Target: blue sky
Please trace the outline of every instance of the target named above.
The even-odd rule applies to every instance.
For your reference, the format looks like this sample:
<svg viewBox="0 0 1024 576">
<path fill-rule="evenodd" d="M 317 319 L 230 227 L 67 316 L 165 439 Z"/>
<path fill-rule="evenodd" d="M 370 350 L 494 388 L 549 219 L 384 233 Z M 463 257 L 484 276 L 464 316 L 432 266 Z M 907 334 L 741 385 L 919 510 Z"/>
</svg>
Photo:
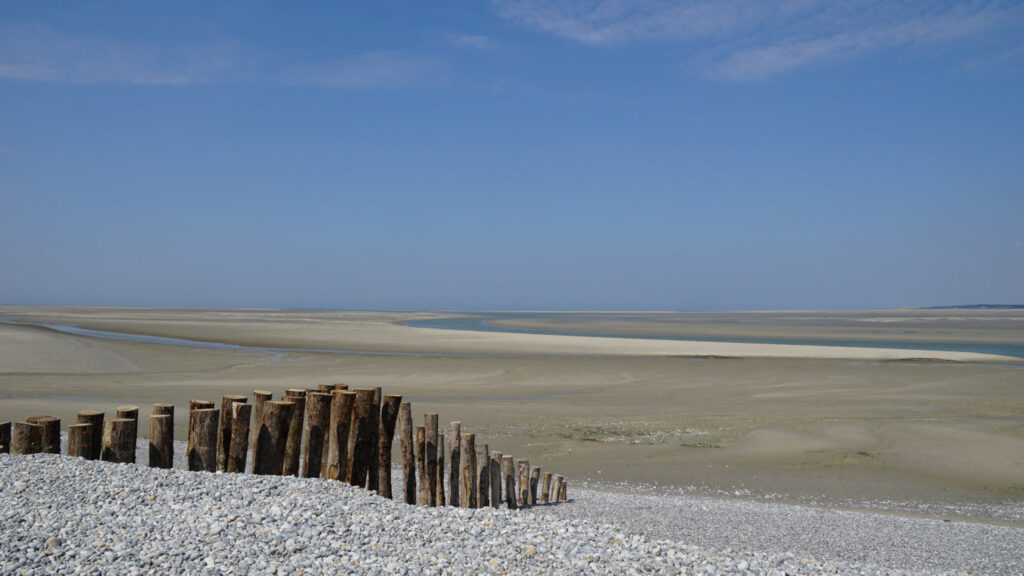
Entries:
<svg viewBox="0 0 1024 576">
<path fill-rule="evenodd" d="M 660 1 L 279 3 L 0 2 L 0 304 L 65 304 L 381 308 L 636 309 L 854 308 L 1024 302 L 1024 4 L 1017 2 Z"/>
</svg>

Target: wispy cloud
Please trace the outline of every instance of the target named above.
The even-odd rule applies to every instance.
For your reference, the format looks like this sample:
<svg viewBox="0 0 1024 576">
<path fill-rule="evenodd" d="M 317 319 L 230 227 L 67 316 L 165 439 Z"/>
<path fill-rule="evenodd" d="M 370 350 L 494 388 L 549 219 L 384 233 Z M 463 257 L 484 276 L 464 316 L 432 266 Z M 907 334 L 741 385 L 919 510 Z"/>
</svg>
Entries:
<svg viewBox="0 0 1024 576">
<path fill-rule="evenodd" d="M 284 79 L 288 84 L 309 85 L 351 89 L 396 88 L 434 81 L 446 74 L 445 62 L 435 58 L 413 55 L 397 51 L 376 51 L 362 54 L 331 62 L 301 68 L 285 74 Z"/>
<path fill-rule="evenodd" d="M 31 80 L 33 81 L 88 84 L 94 83 L 149 84 L 173 85 L 217 82 L 237 69 L 236 59 L 238 47 L 235 43 L 223 41 L 170 49 L 143 42 L 127 42 L 104 38 L 61 34 L 49 28 L 33 24 L 0 24 L 0 78 Z"/>
<path fill-rule="evenodd" d="M 464 48 L 473 50 L 488 51 L 495 50 L 498 46 L 489 36 L 479 35 L 451 34 L 448 38 L 449 43 L 454 46 L 460 48 Z"/>
<path fill-rule="evenodd" d="M 535 0 L 497 0 L 497 11 L 504 17 L 541 31 L 588 45 L 609 46 L 638 42 L 675 42 L 684 48 L 687 60 L 706 76 L 730 80 L 755 80 L 805 66 L 860 57 L 873 52 L 900 47 L 932 45 L 955 40 L 979 37 L 1000 26 L 1021 21 L 1024 11 L 1019 3 L 968 0 L 951 2 L 858 0 L 842 2 L 823 0 L 692 0 L 680 2 L 657 0 L 565 0 L 550 2 Z"/>
</svg>

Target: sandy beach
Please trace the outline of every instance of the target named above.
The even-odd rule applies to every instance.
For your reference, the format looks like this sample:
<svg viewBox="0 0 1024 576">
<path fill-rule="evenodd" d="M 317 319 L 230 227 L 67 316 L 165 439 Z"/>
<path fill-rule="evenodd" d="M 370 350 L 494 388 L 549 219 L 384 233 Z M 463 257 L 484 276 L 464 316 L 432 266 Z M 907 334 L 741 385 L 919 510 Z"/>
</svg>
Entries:
<svg viewBox="0 0 1024 576">
<path fill-rule="evenodd" d="M 439 412 L 442 422 L 460 420 L 486 443 L 593 486 L 621 489 L 621 482 L 656 491 L 899 512 L 1023 525 L 1020 515 L 1005 512 L 1024 500 L 1024 369 L 1018 359 L 962 352 L 554 336 L 435 330 L 402 326 L 405 320 L 443 316 L 439 313 L 338 312 L 100 308 L 1 308 L 7 320 L 275 348 L 325 349 L 360 353 L 195 348 L 70 335 L 35 326 L 0 324 L 0 421 L 49 412 L 69 422 L 81 408 L 112 410 L 116 405 L 173 402 L 183 411 L 188 399 L 343 382 L 355 387 L 381 386 L 412 401 L 415 413 Z M 995 339 L 1012 340 L 1018 333 L 1014 319 L 1000 321 Z M 985 331 L 987 313 L 980 313 L 964 329 Z M 811 333 L 844 331 L 843 323 L 807 328 Z M 695 328 L 663 321 L 660 329 L 684 332 Z"/>
</svg>

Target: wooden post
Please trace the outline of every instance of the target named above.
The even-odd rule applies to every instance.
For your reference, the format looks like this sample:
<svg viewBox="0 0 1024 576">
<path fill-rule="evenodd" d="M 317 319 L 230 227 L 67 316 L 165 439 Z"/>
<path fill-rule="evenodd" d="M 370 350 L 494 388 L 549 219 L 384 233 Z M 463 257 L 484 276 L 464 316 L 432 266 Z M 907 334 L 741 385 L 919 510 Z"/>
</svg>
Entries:
<svg viewBox="0 0 1024 576">
<path fill-rule="evenodd" d="M 551 483 L 552 475 L 550 472 L 546 472 L 543 477 L 542 488 L 542 503 L 548 503 L 549 501 Z"/>
<path fill-rule="evenodd" d="M 564 477 L 560 483 L 560 490 L 559 497 L 560 501 L 567 501 L 567 482 Z"/>
<path fill-rule="evenodd" d="M 187 462 L 188 470 L 213 472 L 217 471 L 218 449 L 218 424 L 219 410 L 214 408 L 192 410 L 192 427 L 189 434 L 191 442 L 187 450 Z"/>
<path fill-rule="evenodd" d="M 528 460 L 518 460 L 518 476 L 517 483 L 519 491 L 518 492 L 518 505 L 523 506 L 529 504 L 529 471 L 530 469 Z"/>
<path fill-rule="evenodd" d="M 508 508 L 513 510 L 517 509 L 517 502 L 516 489 L 515 474 L 513 458 L 511 455 L 504 455 L 502 458 L 502 470 L 504 478 L 506 504 Z"/>
<path fill-rule="evenodd" d="M 261 475 L 281 475 L 283 470 L 284 458 L 291 415 L 295 405 L 295 402 L 266 400 L 263 404 L 261 416 L 256 429 L 253 456 L 253 473 Z M 254 413 L 256 408 L 254 403 Z"/>
<path fill-rule="evenodd" d="M 393 395 L 387 395 L 382 398 L 380 421 L 378 455 L 378 493 L 385 498 L 392 498 L 392 468 L 391 459 L 395 426 L 401 402 L 401 396 Z"/>
<path fill-rule="evenodd" d="M 560 501 L 561 490 L 561 486 L 564 479 L 562 475 L 555 474 L 553 477 L 551 491 L 551 501 L 556 502 Z"/>
<path fill-rule="evenodd" d="M 460 499 L 459 506 L 465 508 L 477 508 L 477 484 L 475 480 L 476 474 L 476 459 L 475 434 L 467 434 L 462 436 L 460 450 L 460 472 L 461 484 L 459 490 Z"/>
<path fill-rule="evenodd" d="M 237 402 L 247 402 L 247 397 L 243 395 L 229 395 L 222 395 L 222 402 L 220 410 L 220 417 L 217 436 L 217 445 L 216 470 L 221 471 L 226 471 L 228 456 L 230 449 L 233 412 L 232 405 Z"/>
<path fill-rule="evenodd" d="M 138 406 L 130 405 L 125 405 L 116 407 L 116 418 L 123 418 L 132 420 L 132 423 L 129 428 L 130 440 L 133 446 L 137 446 L 138 434 L 138 424 L 139 418 L 138 414 L 139 410 Z M 131 462 L 135 464 L 135 450 L 133 450 L 133 454 Z"/>
<path fill-rule="evenodd" d="M 302 389 L 288 389 L 285 393 L 285 400 L 295 403 L 289 423 L 289 428 L 283 470 L 283 476 L 298 476 L 299 472 L 301 449 L 305 410 L 305 397 L 306 391 Z"/>
<path fill-rule="evenodd" d="M 0 423 L 0 453 L 10 453 L 11 433 L 11 421 L 5 421 Z"/>
<path fill-rule="evenodd" d="M 530 468 L 529 481 L 529 502 L 532 506 L 537 504 L 537 497 L 539 481 L 540 481 L 541 467 L 535 466 Z"/>
<path fill-rule="evenodd" d="M 369 416 L 369 440 L 370 444 L 368 454 L 366 488 L 372 491 L 379 492 L 379 452 L 381 404 L 382 400 L 382 388 L 376 387 L 373 392 Z"/>
<path fill-rule="evenodd" d="M 253 417 L 252 426 L 255 431 L 252 436 L 253 466 L 255 466 L 258 460 L 256 456 L 256 443 L 259 438 L 259 428 L 262 418 L 262 414 L 265 403 L 272 400 L 273 396 L 272 392 L 264 390 L 254 390 L 252 394 L 253 396 L 253 403 L 252 415 Z M 251 471 L 255 474 L 255 468 Z"/>
<path fill-rule="evenodd" d="M 371 389 L 357 389 L 353 414 L 354 420 L 351 424 L 349 439 L 348 471 L 346 475 L 351 485 L 364 488 L 367 484 L 367 475 L 369 468 L 369 460 L 371 453 L 371 444 L 374 440 L 375 434 L 371 430 L 372 422 L 371 413 L 375 391 Z"/>
<path fill-rule="evenodd" d="M 93 460 L 99 459 L 102 447 L 102 436 L 104 428 L 103 422 L 104 420 L 104 412 L 92 410 L 83 410 L 78 412 L 77 418 L 77 422 L 92 425 L 92 436 L 91 450 L 89 454 L 85 456 L 86 459 Z"/>
<path fill-rule="evenodd" d="M 436 507 L 437 503 L 438 477 L 437 473 L 438 459 L 438 414 L 424 414 L 425 432 L 425 460 L 424 462 L 426 479 L 427 505 Z"/>
<path fill-rule="evenodd" d="M 490 504 L 490 488 L 489 484 L 490 476 L 490 461 L 488 444 L 476 445 L 476 470 L 477 498 L 478 508 L 487 508 Z"/>
<path fill-rule="evenodd" d="M 332 395 L 329 424 L 325 438 L 327 446 L 327 456 L 321 464 L 321 478 L 335 480 L 344 480 L 348 466 L 349 456 L 349 439 L 351 434 L 352 416 L 356 393 L 340 390 L 334 390 Z"/>
<path fill-rule="evenodd" d="M 38 453 L 41 449 L 42 426 L 25 422 L 13 422 L 10 454 L 33 454 Z"/>
<path fill-rule="evenodd" d="M 166 414 L 152 414 L 150 418 L 149 435 L 149 456 L 148 463 L 149 467 L 168 469 L 173 468 L 173 416 Z"/>
<path fill-rule="evenodd" d="M 398 420 L 400 447 L 402 455 L 403 475 L 403 488 L 402 492 L 405 504 L 416 504 L 416 484 L 414 446 L 411 407 L 410 403 L 402 402 L 399 408 Z"/>
<path fill-rule="evenodd" d="M 438 434 L 437 457 L 437 480 L 435 494 L 436 506 L 442 507 L 445 506 L 445 494 L 446 490 L 445 479 L 445 439 L 444 434 Z"/>
<path fill-rule="evenodd" d="M 230 434 L 230 441 L 225 471 L 231 473 L 243 473 L 245 470 L 249 446 L 250 420 L 253 406 L 246 402 L 236 402 L 231 404 L 232 413 L 232 428 Z"/>
<path fill-rule="evenodd" d="M 302 477 L 309 478 L 320 477 L 323 458 L 324 448 L 329 442 L 326 442 L 331 412 L 332 398 L 330 394 L 307 392 L 305 403 L 307 416 L 305 426 L 305 454 L 302 463 Z"/>
<path fill-rule="evenodd" d="M 420 506 L 425 506 L 429 504 L 429 484 L 426 475 L 426 433 L 424 425 L 416 427 L 416 457 L 418 484 L 419 488 L 417 502 Z"/>
<path fill-rule="evenodd" d="M 490 507 L 497 508 L 500 506 L 502 498 L 502 491 L 501 470 L 503 454 L 499 452 L 491 452 L 489 465 L 490 477 L 489 481 L 490 487 Z"/>
<path fill-rule="evenodd" d="M 134 422 L 128 418 L 112 418 L 104 421 L 101 460 L 118 463 L 134 463 L 136 448 L 132 438 L 132 429 Z"/>
<path fill-rule="evenodd" d="M 61 454 L 60 423 L 60 419 L 52 416 L 32 416 L 26 419 L 27 423 L 40 425 L 42 428 L 40 453 Z"/>
<path fill-rule="evenodd" d="M 214 401 L 198 400 L 192 399 L 189 403 L 189 409 L 186 432 L 186 443 L 187 447 L 186 456 L 186 466 L 187 464 L 187 456 L 189 448 L 194 445 L 194 441 L 192 437 L 193 423 L 193 411 L 201 409 L 210 409 L 214 408 Z"/>
<path fill-rule="evenodd" d="M 449 505 L 458 508 L 461 504 L 459 489 L 461 481 L 460 456 L 461 442 L 461 423 L 454 420 L 451 424 L 451 443 L 449 455 Z"/>
<path fill-rule="evenodd" d="M 93 442 L 96 440 L 93 436 L 93 425 L 88 423 L 77 423 L 68 425 L 68 446 L 67 455 L 73 457 L 79 457 L 86 458 L 91 454 Z"/>
</svg>

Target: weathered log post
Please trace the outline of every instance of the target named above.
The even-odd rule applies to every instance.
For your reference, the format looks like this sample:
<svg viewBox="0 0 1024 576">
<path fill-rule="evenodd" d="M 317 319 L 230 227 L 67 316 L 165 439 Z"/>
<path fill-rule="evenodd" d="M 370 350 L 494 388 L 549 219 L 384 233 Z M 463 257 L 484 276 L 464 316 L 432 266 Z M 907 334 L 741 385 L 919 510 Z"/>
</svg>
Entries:
<svg viewBox="0 0 1024 576">
<path fill-rule="evenodd" d="M 425 456 L 424 467 L 425 465 L 427 500 L 426 505 L 437 507 L 438 471 L 438 414 L 424 414 L 425 432 Z"/>
<path fill-rule="evenodd" d="M 435 492 L 436 506 L 442 507 L 445 506 L 445 495 L 446 491 L 445 476 L 445 439 L 444 434 L 438 434 L 437 457 L 437 483 Z"/>
<path fill-rule="evenodd" d="M 219 410 L 215 408 L 205 408 L 192 411 L 192 427 L 189 434 L 191 441 L 187 451 L 187 460 L 188 470 L 213 472 L 217 471 L 218 449 L 218 428 Z"/>
<path fill-rule="evenodd" d="M 502 470 L 504 478 L 506 504 L 508 508 L 513 510 L 517 509 L 517 500 L 515 476 L 513 457 L 510 455 L 504 455 L 502 458 Z"/>
<path fill-rule="evenodd" d="M 298 476 L 299 472 L 305 410 L 305 399 L 306 391 L 302 389 L 287 389 L 284 400 L 291 401 L 295 404 L 290 419 L 283 471 L 284 476 Z"/>
<path fill-rule="evenodd" d="M 281 475 L 283 470 L 284 458 L 291 415 L 295 405 L 295 402 L 267 400 L 263 403 L 261 417 L 256 429 L 253 456 L 253 473 L 261 475 Z"/>
<path fill-rule="evenodd" d="M 403 477 L 403 488 L 402 492 L 405 504 L 415 504 L 417 492 L 416 487 L 415 460 L 411 405 L 407 402 L 402 402 L 399 407 L 398 422 L 400 446 L 402 455 Z"/>
<path fill-rule="evenodd" d="M 92 424 L 86 423 L 77 423 L 68 425 L 68 442 L 67 455 L 73 457 L 79 457 L 86 458 L 92 453 L 92 446 L 94 441 Z"/>
<path fill-rule="evenodd" d="M 231 473 L 243 473 L 245 470 L 249 446 L 250 420 L 253 406 L 246 402 L 231 403 L 232 413 L 232 428 L 230 434 L 231 441 L 229 447 L 225 471 Z"/>
<path fill-rule="evenodd" d="M 418 483 L 418 494 L 417 501 L 418 505 L 425 506 L 429 504 L 429 483 L 426 474 L 426 434 L 424 426 L 416 426 L 416 459 Z"/>
<path fill-rule="evenodd" d="M 553 477 L 551 491 L 551 502 L 557 502 L 561 500 L 561 488 L 564 478 L 562 475 L 555 474 Z"/>
<path fill-rule="evenodd" d="M 125 405 L 116 407 L 116 418 L 123 418 L 132 420 L 132 423 L 129 428 L 130 440 L 133 446 L 137 446 L 138 434 L 138 424 L 139 418 L 138 414 L 139 410 L 138 406 L 130 405 Z M 131 462 L 135 463 L 134 449 Z"/>
<path fill-rule="evenodd" d="M 231 433 L 233 421 L 233 403 L 247 403 L 247 396 L 230 394 L 222 396 L 222 402 L 220 410 L 220 417 L 218 429 L 217 446 L 216 469 L 220 471 L 227 471 L 227 461 L 230 450 L 231 440 Z"/>
<path fill-rule="evenodd" d="M 517 480 L 518 490 L 518 505 L 523 506 L 529 504 L 529 462 L 526 460 L 518 460 L 518 476 Z"/>
<path fill-rule="evenodd" d="M 378 454 L 378 493 L 385 498 L 392 498 L 392 476 L 391 471 L 392 467 L 391 460 L 395 427 L 401 402 L 401 396 L 395 395 L 388 395 L 383 397 L 381 407 Z"/>
<path fill-rule="evenodd" d="M 152 414 L 150 418 L 149 433 L 149 454 L 148 463 L 149 467 L 168 469 L 173 468 L 173 416 L 166 414 Z"/>
<path fill-rule="evenodd" d="M 366 489 L 373 491 L 379 492 L 379 447 L 380 423 L 382 396 L 382 388 L 376 387 L 373 391 L 369 416 L 369 440 L 370 444 L 368 452 Z"/>
<path fill-rule="evenodd" d="M 33 416 L 26 418 L 26 422 L 32 424 L 36 424 L 42 427 L 40 453 L 61 454 L 60 423 L 60 419 L 49 415 L 43 416 Z"/>
<path fill-rule="evenodd" d="M 321 464 L 321 478 L 335 480 L 344 480 L 347 472 L 349 457 L 349 440 L 351 432 L 353 408 L 356 398 L 356 394 L 345 390 L 334 390 L 331 394 L 330 418 L 326 436 L 324 440 L 327 446 L 327 455 Z"/>
<path fill-rule="evenodd" d="M 541 467 L 535 466 L 530 468 L 529 481 L 529 502 L 532 506 L 537 504 L 537 497 L 539 481 L 540 481 Z"/>
<path fill-rule="evenodd" d="M 371 389 L 356 389 L 355 404 L 349 438 L 349 455 L 348 459 L 349 467 L 346 475 L 350 484 L 359 487 L 365 487 L 367 483 L 367 477 L 371 452 L 371 444 L 375 441 L 376 431 L 371 429 L 373 420 L 371 414 L 375 391 Z"/>
<path fill-rule="evenodd" d="M 560 501 L 567 501 L 567 481 L 564 477 L 560 483 L 560 491 L 559 495 Z"/>
<path fill-rule="evenodd" d="M 552 474 L 549 472 L 545 472 L 543 477 L 542 488 L 542 503 L 547 503 L 549 502 Z"/>
<path fill-rule="evenodd" d="M 103 420 L 104 422 L 104 412 L 93 410 L 83 410 L 78 412 L 77 418 L 77 422 L 92 425 L 92 442 L 90 446 L 91 450 L 85 458 L 89 460 L 95 460 L 100 458 L 102 447 L 102 437 L 104 429 Z"/>
<path fill-rule="evenodd" d="M 455 421 L 451 423 L 451 443 L 449 454 L 449 497 L 448 501 L 450 506 L 459 507 L 461 504 L 459 492 L 459 488 L 461 481 L 460 456 L 461 440 L 461 422 Z"/>
<path fill-rule="evenodd" d="M 302 478 L 320 478 L 324 452 L 324 447 L 328 445 L 328 433 L 332 402 L 332 395 L 323 393 L 307 392 L 305 404 L 305 410 L 307 415 L 305 427 L 305 454 L 302 463 Z"/>
<path fill-rule="evenodd" d="M 194 445 L 194 441 L 192 437 L 193 423 L 193 413 L 195 410 L 206 409 L 211 409 L 215 407 L 214 401 L 202 400 L 196 400 L 194 399 L 189 401 L 189 408 L 186 432 L 186 465 L 187 461 L 188 450 Z"/>
<path fill-rule="evenodd" d="M 459 507 L 468 508 L 477 508 L 476 457 L 475 434 L 467 434 L 462 436 L 460 450 L 460 475 L 461 483 L 459 491 L 460 499 Z"/>
<path fill-rule="evenodd" d="M 253 398 L 252 421 L 252 427 L 254 431 L 252 438 L 253 466 L 255 466 L 258 460 L 255 455 L 256 451 L 256 445 L 259 435 L 259 428 L 262 417 L 263 409 L 266 403 L 272 400 L 273 396 L 272 392 L 264 390 L 254 390 L 252 394 Z M 251 473 L 255 473 L 255 468 L 253 468 Z"/>
<path fill-rule="evenodd" d="M 476 472 L 477 498 L 478 508 L 487 508 L 490 504 L 490 488 L 489 484 L 490 478 L 490 463 L 489 448 L 487 444 L 484 444 L 476 446 Z"/>
<path fill-rule="evenodd" d="M 116 463 L 135 463 L 136 446 L 132 440 L 132 430 L 134 423 L 130 418 L 112 418 L 104 421 L 102 444 L 101 460 Z"/>
<path fill-rule="evenodd" d="M 11 433 L 11 421 L 5 421 L 0 423 L 0 453 L 10 453 Z"/>
<path fill-rule="evenodd" d="M 42 426 L 26 422 L 13 422 L 10 454 L 35 454 L 41 451 Z"/>
<path fill-rule="evenodd" d="M 489 481 L 490 487 L 490 506 L 493 508 L 498 508 L 502 500 L 502 490 L 501 471 L 503 454 L 500 452 L 491 452 L 489 465 L 490 477 Z"/>
</svg>

